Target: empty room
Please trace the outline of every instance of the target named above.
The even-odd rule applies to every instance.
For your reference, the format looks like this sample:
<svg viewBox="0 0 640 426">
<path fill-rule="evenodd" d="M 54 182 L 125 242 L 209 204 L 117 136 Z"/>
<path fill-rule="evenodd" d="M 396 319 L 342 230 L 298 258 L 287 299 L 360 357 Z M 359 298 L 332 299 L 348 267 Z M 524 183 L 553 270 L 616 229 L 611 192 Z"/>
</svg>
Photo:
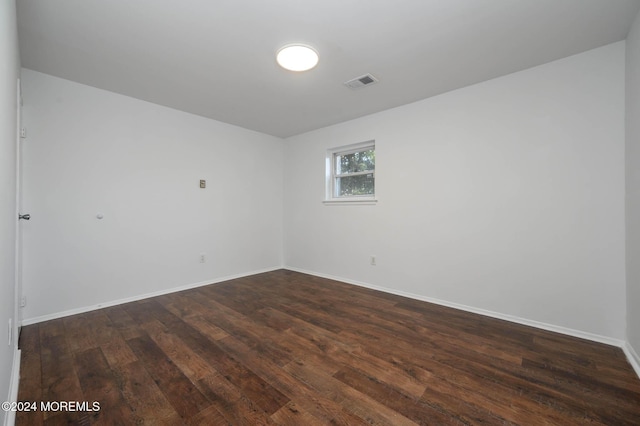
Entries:
<svg viewBox="0 0 640 426">
<path fill-rule="evenodd" d="M 3 329 L 0 350 L 0 425 L 255 425 L 494 425 L 640 425 L 640 0 L 271 0 L 0 0 L 0 323 Z"/>
</svg>

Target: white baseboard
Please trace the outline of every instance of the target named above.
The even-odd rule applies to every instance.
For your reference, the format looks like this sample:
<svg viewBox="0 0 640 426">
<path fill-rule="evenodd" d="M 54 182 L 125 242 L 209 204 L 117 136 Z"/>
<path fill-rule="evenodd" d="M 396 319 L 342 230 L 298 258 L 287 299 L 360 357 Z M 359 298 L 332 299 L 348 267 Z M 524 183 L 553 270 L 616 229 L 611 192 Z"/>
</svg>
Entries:
<svg viewBox="0 0 640 426">
<path fill-rule="evenodd" d="M 21 351 L 17 349 L 17 345 L 14 351 L 9 390 L 9 393 L 5 401 L 12 402 L 17 402 L 19 385 L 20 375 Z M 6 411 L 5 413 L 4 426 L 14 426 L 15 422 L 16 412 L 14 411 Z"/>
<path fill-rule="evenodd" d="M 387 293 L 457 309 L 490 317 L 558 333 L 618 347 L 622 348 L 640 378 L 640 369 L 638 369 L 637 354 L 636 359 L 632 361 L 631 353 L 635 353 L 626 341 L 583 331 L 537 321 L 474 307 L 406 292 L 339 277 L 293 267 L 285 266 L 284 269 L 338 281 Z"/>
<path fill-rule="evenodd" d="M 267 272 L 283 269 L 282 265 L 269 268 L 228 276 L 213 279 L 196 283 L 189 284 L 126 298 L 106 302 L 94 305 L 82 307 L 31 318 L 23 319 L 21 325 L 25 326 L 51 320 L 78 314 L 118 305 L 181 291 L 231 280 Z"/>
<path fill-rule="evenodd" d="M 631 345 L 626 341 L 625 344 L 622 348 L 629 362 L 635 371 L 639 378 L 640 376 L 640 357 Z"/>
</svg>

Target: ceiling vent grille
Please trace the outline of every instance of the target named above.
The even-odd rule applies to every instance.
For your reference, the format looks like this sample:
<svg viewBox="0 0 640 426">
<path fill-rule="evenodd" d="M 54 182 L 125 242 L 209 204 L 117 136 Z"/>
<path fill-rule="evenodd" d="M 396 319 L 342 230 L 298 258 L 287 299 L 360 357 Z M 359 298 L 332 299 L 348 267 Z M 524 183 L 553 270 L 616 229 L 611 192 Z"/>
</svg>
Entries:
<svg viewBox="0 0 640 426">
<path fill-rule="evenodd" d="M 366 74 L 355 78 L 344 83 L 346 86 L 352 89 L 358 89 L 368 85 L 370 85 L 378 82 L 377 78 L 370 74 Z"/>
</svg>

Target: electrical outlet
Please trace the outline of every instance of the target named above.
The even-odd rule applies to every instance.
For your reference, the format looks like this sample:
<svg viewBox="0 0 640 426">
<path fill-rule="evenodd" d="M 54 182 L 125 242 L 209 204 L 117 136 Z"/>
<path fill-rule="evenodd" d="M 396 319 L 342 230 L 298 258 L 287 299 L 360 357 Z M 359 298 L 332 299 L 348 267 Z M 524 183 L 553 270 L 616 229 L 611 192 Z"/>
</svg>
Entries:
<svg viewBox="0 0 640 426">
<path fill-rule="evenodd" d="M 205 253 L 201 253 L 200 255 L 199 262 L 202 263 L 206 263 L 206 255 Z"/>
<path fill-rule="evenodd" d="M 20 307 L 25 307 L 27 302 L 26 300 L 26 296 L 22 296 L 20 300 Z"/>
<path fill-rule="evenodd" d="M 370 262 L 371 266 L 376 266 L 376 256 L 374 255 L 373 254 L 370 258 Z"/>
</svg>

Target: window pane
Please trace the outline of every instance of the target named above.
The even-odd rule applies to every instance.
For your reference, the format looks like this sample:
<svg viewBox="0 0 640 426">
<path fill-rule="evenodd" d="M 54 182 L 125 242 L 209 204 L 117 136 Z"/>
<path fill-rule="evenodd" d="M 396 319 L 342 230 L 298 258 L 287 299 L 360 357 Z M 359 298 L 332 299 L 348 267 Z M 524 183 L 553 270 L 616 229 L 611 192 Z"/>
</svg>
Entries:
<svg viewBox="0 0 640 426">
<path fill-rule="evenodd" d="M 336 155 L 336 174 L 346 174 L 367 171 L 375 169 L 375 150 L 371 149 L 370 150 L 362 151 L 344 155 Z"/>
<path fill-rule="evenodd" d="M 374 174 L 372 174 L 353 176 L 347 176 L 336 178 L 336 196 L 341 197 L 370 195 L 374 195 Z"/>
</svg>

